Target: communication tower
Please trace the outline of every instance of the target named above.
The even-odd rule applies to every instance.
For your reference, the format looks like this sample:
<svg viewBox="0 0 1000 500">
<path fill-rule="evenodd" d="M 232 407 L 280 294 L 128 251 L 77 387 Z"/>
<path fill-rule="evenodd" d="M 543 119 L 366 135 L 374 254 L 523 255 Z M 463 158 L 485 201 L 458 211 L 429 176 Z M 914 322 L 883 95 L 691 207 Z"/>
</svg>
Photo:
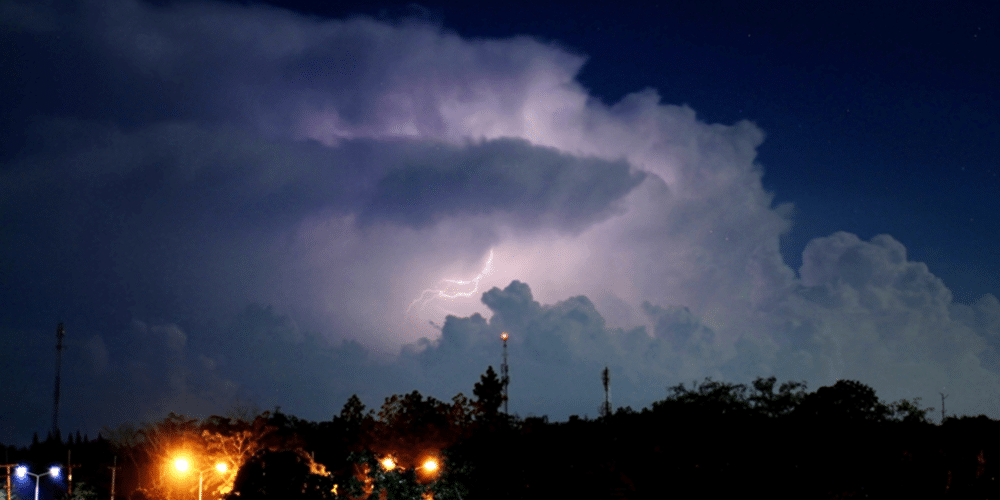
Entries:
<svg viewBox="0 0 1000 500">
<path fill-rule="evenodd" d="M 58 439 L 62 439 L 59 433 L 58 418 L 58 414 L 60 394 L 61 355 L 63 347 L 63 338 L 65 334 L 63 323 L 60 322 L 57 327 L 56 365 L 54 397 L 52 429 L 53 438 Z"/>
<path fill-rule="evenodd" d="M 610 376 L 608 367 L 606 366 L 602 373 L 602 379 L 605 395 L 605 399 L 603 404 L 601 410 L 602 415 L 607 417 L 611 415 L 610 390 Z"/>
<path fill-rule="evenodd" d="M 503 344 L 503 361 L 501 367 L 501 380 L 503 395 L 504 414 L 508 414 L 508 396 L 509 374 L 509 369 L 507 359 L 507 341 L 509 336 L 506 332 L 502 332 L 501 337 Z"/>
</svg>

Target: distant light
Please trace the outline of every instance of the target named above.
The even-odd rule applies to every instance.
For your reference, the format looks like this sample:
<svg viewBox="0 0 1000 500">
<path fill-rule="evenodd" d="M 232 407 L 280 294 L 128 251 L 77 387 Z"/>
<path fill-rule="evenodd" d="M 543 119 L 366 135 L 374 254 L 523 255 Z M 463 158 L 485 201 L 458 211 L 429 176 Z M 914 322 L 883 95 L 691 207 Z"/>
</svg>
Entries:
<svg viewBox="0 0 1000 500">
<path fill-rule="evenodd" d="M 390 457 L 385 457 L 385 458 L 380 461 L 382 462 L 380 462 L 384 469 L 389 470 L 393 470 L 396 466 L 396 464 L 394 460 Z"/>
<path fill-rule="evenodd" d="M 23 479 L 27 474 L 27 467 L 25 466 L 19 466 L 15 469 L 16 475 L 17 477 Z"/>
<path fill-rule="evenodd" d="M 217 471 L 222 472 L 226 472 L 228 468 L 226 463 L 219 462 L 221 463 L 217 463 L 215 467 Z"/>
<path fill-rule="evenodd" d="M 502 332 L 501 337 L 502 340 L 505 341 L 509 339 L 508 333 L 504 332 Z"/>
<path fill-rule="evenodd" d="M 177 459 L 174 463 L 175 468 L 179 471 L 184 472 L 188 470 L 189 466 L 189 464 L 187 460 L 182 458 L 183 459 Z"/>
<path fill-rule="evenodd" d="M 58 478 L 60 474 L 60 467 L 56 466 L 52 466 L 49 470 L 49 474 L 54 478 Z"/>
<path fill-rule="evenodd" d="M 424 463 L 422 467 L 425 470 L 429 472 L 435 472 L 438 468 L 438 464 L 436 460 L 432 458 L 428 458 Z"/>
</svg>

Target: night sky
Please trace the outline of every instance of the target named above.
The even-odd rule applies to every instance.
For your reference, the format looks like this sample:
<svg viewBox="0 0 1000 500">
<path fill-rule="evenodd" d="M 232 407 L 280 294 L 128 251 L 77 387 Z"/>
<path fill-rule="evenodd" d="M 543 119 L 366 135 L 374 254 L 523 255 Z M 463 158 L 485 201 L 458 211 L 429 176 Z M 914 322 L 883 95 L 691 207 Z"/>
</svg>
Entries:
<svg viewBox="0 0 1000 500">
<path fill-rule="evenodd" d="M 530 3 L 397 3 L 99 0 L 62 2 L 0 0 L 0 346 L 0 442 L 22 445 L 51 429 L 56 325 L 65 322 L 59 428 L 95 436 L 102 428 L 161 419 L 170 411 L 201 417 L 243 407 L 282 411 L 313 420 L 329 420 L 355 392 L 372 408 L 391 394 L 415 391 L 444 400 L 470 391 L 487 366 L 501 365 L 500 331 L 510 332 L 510 411 L 523 416 L 597 415 L 603 396 L 600 371 L 610 367 L 612 405 L 641 408 L 668 395 L 666 387 L 705 378 L 746 383 L 761 375 L 805 381 L 810 390 L 843 379 L 861 380 L 887 401 L 918 397 L 939 410 L 943 392 L 949 413 L 1000 417 L 1000 90 L 1000 39 L 991 2 L 783 2 L 593 3 L 568 8 Z"/>
</svg>

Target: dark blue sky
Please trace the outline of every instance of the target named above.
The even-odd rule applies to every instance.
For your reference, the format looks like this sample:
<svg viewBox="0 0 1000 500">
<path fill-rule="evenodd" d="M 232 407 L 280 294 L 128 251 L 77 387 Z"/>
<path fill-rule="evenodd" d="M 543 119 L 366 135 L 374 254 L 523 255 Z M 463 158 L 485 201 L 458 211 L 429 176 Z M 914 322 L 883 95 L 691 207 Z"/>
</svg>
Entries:
<svg viewBox="0 0 1000 500">
<path fill-rule="evenodd" d="M 799 2 L 545 5 L 538 4 L 165 1 L 111 0 L 0 2 L 0 66 L 0 94 L 5 96 L 0 153 L 0 337 L 12 362 L 2 368 L 2 400 L 16 403 L 0 417 L 0 442 L 24 442 L 50 427 L 55 324 L 67 323 L 61 427 L 95 434 L 103 427 L 158 418 L 171 411 L 205 417 L 242 403 L 325 420 L 355 392 L 371 407 L 390 394 L 416 390 L 443 399 L 470 390 L 487 365 L 499 366 L 499 331 L 511 334 L 511 410 L 523 415 L 595 414 L 602 397 L 598 373 L 609 365 L 616 405 L 641 407 L 665 396 L 665 387 L 707 376 L 745 382 L 759 375 L 806 381 L 811 389 L 845 377 L 871 384 L 884 399 L 923 397 L 927 407 L 946 391 L 950 411 L 1000 416 L 1000 216 L 998 35 L 987 2 L 843 3 L 817 6 Z"/>
</svg>

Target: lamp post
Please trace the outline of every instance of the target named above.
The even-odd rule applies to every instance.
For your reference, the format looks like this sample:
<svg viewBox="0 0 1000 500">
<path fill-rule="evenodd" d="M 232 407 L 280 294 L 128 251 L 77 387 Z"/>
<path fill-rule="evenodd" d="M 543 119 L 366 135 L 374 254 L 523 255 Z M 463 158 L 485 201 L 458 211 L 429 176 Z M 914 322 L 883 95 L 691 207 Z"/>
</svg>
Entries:
<svg viewBox="0 0 1000 500">
<path fill-rule="evenodd" d="M 41 474 L 37 474 L 29 472 L 26 466 L 20 466 L 16 468 L 16 476 L 22 479 L 28 475 L 32 476 L 36 479 L 35 483 L 34 500 L 38 500 L 39 494 L 39 489 L 40 477 L 50 475 L 54 478 L 58 478 L 60 473 L 60 468 L 57 466 L 50 467 L 49 471 Z"/>
<path fill-rule="evenodd" d="M 199 471 L 198 500 L 202 500 L 203 482 L 203 474 L 208 471 L 214 469 L 221 473 L 226 471 L 228 468 L 226 464 L 222 462 L 218 462 L 215 466 L 206 468 Z M 174 463 L 176 469 L 180 472 L 186 472 L 189 467 L 188 461 L 185 459 L 177 459 Z"/>
</svg>

